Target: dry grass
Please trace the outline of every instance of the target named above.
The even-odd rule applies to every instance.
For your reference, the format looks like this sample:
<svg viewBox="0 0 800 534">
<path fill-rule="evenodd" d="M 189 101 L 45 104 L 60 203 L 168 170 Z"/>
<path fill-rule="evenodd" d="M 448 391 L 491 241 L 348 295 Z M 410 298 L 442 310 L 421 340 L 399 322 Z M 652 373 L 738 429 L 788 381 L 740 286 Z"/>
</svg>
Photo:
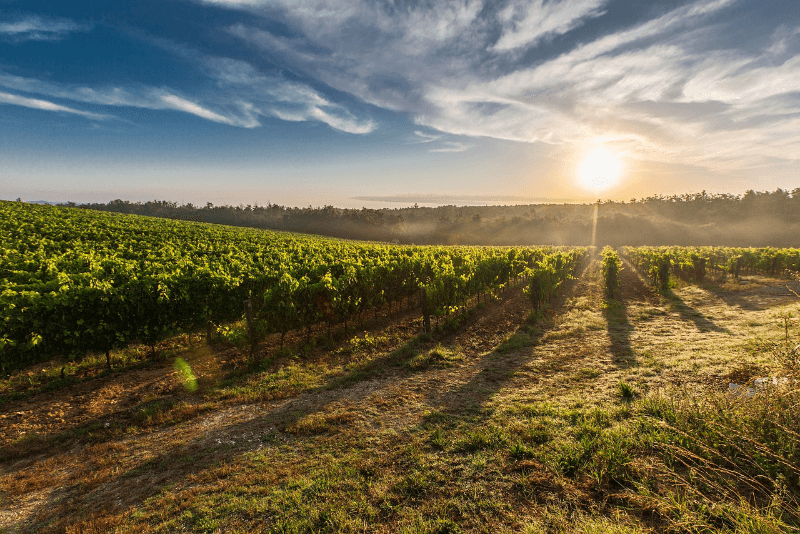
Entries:
<svg viewBox="0 0 800 534">
<path fill-rule="evenodd" d="M 786 281 L 756 279 L 739 285 L 681 285 L 665 296 L 654 294 L 629 266 L 624 266 L 615 300 L 604 299 L 598 262 L 591 264 L 547 313 L 532 321 L 520 288 L 470 314 L 453 328 L 423 337 L 414 311 L 365 325 L 361 332 L 328 340 L 325 332 L 310 346 L 299 338 L 285 352 L 253 365 L 231 348 L 209 350 L 196 343 L 175 353 L 187 361 L 198 381 L 198 391 L 188 391 L 169 361 L 81 380 L 51 391 L 31 390 L 27 398 L 5 402 L 2 409 L 3 427 L 0 470 L 0 527 L 18 531 L 119 532 L 163 531 L 388 532 L 523 532 L 776 531 L 799 523 L 788 511 L 797 493 L 797 473 L 784 464 L 790 447 L 797 447 L 796 420 L 775 418 L 787 410 L 769 401 L 749 403 L 724 396 L 728 383 L 780 372 L 767 347 L 783 339 L 778 317 L 799 307 L 797 298 L 781 287 Z M 757 439 L 766 422 L 775 421 L 788 431 L 783 441 Z M 729 462 L 740 448 L 748 453 L 741 458 L 765 458 L 759 474 L 750 460 Z M 745 481 L 750 474 L 760 484 L 758 492 L 745 485 L 725 486 L 725 480 Z"/>
</svg>

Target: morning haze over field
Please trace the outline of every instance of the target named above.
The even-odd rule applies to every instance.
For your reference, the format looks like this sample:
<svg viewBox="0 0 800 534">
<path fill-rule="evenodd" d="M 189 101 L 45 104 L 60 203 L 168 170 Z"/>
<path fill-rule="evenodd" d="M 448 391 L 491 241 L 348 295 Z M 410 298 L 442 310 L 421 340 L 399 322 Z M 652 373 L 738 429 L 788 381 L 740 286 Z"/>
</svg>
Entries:
<svg viewBox="0 0 800 534">
<path fill-rule="evenodd" d="M 797 188 L 800 129 L 800 9 L 795 2 L 765 3 L 745 0 L 632 2 L 594 0 L 526 1 L 436 0 L 423 2 L 327 0 L 178 0 L 127 2 L 5 2 L 0 8 L 0 198 L 84 202 L 164 200 L 205 204 L 276 203 L 289 206 L 394 207 L 413 205 L 518 203 L 628 199 L 691 192 L 732 193 Z"/>
</svg>

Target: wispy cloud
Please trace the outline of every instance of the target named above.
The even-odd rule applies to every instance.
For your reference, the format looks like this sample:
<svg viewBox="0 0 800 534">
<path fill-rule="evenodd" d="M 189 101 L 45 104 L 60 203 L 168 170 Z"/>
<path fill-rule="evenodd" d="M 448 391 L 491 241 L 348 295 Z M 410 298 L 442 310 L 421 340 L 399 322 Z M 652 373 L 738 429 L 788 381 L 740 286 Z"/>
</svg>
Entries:
<svg viewBox="0 0 800 534">
<path fill-rule="evenodd" d="M 172 109 L 194 115 L 211 121 L 234 126 L 239 126 L 247 128 L 253 128 L 261 125 L 254 117 L 252 113 L 253 108 L 245 104 L 241 106 L 243 112 L 241 117 L 233 117 L 225 116 L 210 110 L 198 104 L 168 92 L 165 92 L 157 97 L 163 105 L 163 109 Z M 142 106 L 154 109 L 160 109 L 157 105 L 150 104 L 149 106 Z"/>
<path fill-rule="evenodd" d="M 172 110 L 190 114 L 211 121 L 238 127 L 253 128 L 260 125 L 251 106 L 244 102 L 235 102 L 227 113 L 212 110 L 170 89 L 149 87 L 145 86 L 132 88 L 112 87 L 88 87 L 54 83 L 30 78 L 15 76 L 0 72 L 0 86 L 16 90 L 57 98 L 97 105 L 120 107 L 129 107 L 159 110 Z"/>
<path fill-rule="evenodd" d="M 61 39 L 70 33 L 89 30 L 91 26 L 64 19 L 57 19 L 43 18 L 39 16 L 30 15 L 13 21 L 0 22 L 0 38 L 16 42 L 33 40 L 44 41 L 53 41 Z"/>
<path fill-rule="evenodd" d="M 415 136 L 416 136 L 412 142 L 420 144 L 429 143 L 441 139 L 442 135 L 429 134 L 418 130 L 413 132 Z"/>
<path fill-rule="evenodd" d="M 496 51 L 506 51 L 525 46 L 530 46 L 549 36 L 563 34 L 582 24 L 585 19 L 599 16 L 604 13 L 601 7 L 607 0 L 568 0 L 556 1 L 552 0 L 546 3 L 542 0 L 513 2 L 501 11 L 498 17 L 502 22 L 505 30 L 502 36 L 492 48 Z"/>
<path fill-rule="evenodd" d="M 467 144 L 455 141 L 447 141 L 442 143 L 439 147 L 429 149 L 429 152 L 438 153 L 452 153 L 463 152 L 472 147 Z"/>
<path fill-rule="evenodd" d="M 317 91 L 307 85 L 260 73 L 250 64 L 244 61 L 227 58 L 198 56 L 199 60 L 220 85 L 238 90 L 242 96 L 256 102 L 264 110 L 263 114 L 294 122 L 309 121 L 319 121 L 337 130 L 353 134 L 368 134 L 376 128 L 375 122 L 369 119 L 360 119 L 356 117 L 343 106 L 330 101 Z"/>
<path fill-rule="evenodd" d="M 380 107 L 409 113 L 418 125 L 449 134 L 574 145 L 601 139 L 636 157 L 667 161 L 680 157 L 693 164 L 723 167 L 734 157 L 798 159 L 800 152 L 790 150 L 800 139 L 796 115 L 800 108 L 800 66 L 800 34 L 787 26 L 761 44 L 745 48 L 725 34 L 745 30 L 731 17 L 737 7 L 754 4 L 749 0 L 696 0 L 613 28 L 614 13 L 619 17 L 620 3 L 598 0 L 510 0 L 499 4 L 464 0 L 445 0 L 406 4 L 335 0 L 213 1 L 218 5 L 250 10 L 287 25 L 293 32 L 272 33 L 268 26 L 236 24 L 227 31 L 271 58 L 277 55 L 329 86 Z M 606 14 L 605 33 L 596 28 L 585 35 L 576 32 Z M 560 53 L 548 48 L 543 55 L 529 53 L 559 35 Z M 416 143 L 428 142 L 416 134 Z"/>
<path fill-rule="evenodd" d="M 296 32 L 292 35 L 278 34 L 252 25 L 234 24 L 228 28 L 229 33 L 248 43 L 254 44 L 268 56 L 279 54 L 285 57 L 288 64 L 297 65 L 323 83 L 374 105 L 393 110 L 406 110 L 427 105 L 422 93 L 423 85 L 451 75 L 459 79 L 471 68 L 474 59 L 471 55 L 485 40 L 486 29 L 479 15 L 486 6 L 481 0 L 443 0 L 427 2 L 377 3 L 364 0 L 277 0 L 257 3 L 259 12 L 267 12 L 290 25 Z M 239 7 L 250 9 L 254 2 Z"/>
<path fill-rule="evenodd" d="M 372 132 L 375 128 L 375 123 L 372 121 L 358 121 L 348 114 L 339 113 L 338 115 L 327 111 L 319 107 L 312 107 L 307 110 L 309 117 L 324 123 L 335 129 L 349 133 L 356 134 L 366 134 Z"/>
<path fill-rule="evenodd" d="M 236 100 L 239 106 L 248 110 L 247 114 L 258 127 L 257 116 L 270 116 L 293 122 L 316 121 L 322 122 L 336 130 L 354 134 L 364 134 L 372 132 L 378 126 L 370 119 L 359 119 L 343 106 L 333 102 L 308 85 L 295 81 L 290 81 L 280 76 L 263 74 L 247 61 L 205 54 L 193 48 L 162 39 L 147 38 L 152 43 L 194 64 L 219 87 L 224 100 Z"/>
<path fill-rule="evenodd" d="M 15 105 L 35 109 L 73 114 L 96 120 L 102 120 L 110 118 L 112 116 L 83 111 L 49 102 L 44 100 L 24 97 L 4 92 L 0 92 L 0 104 Z"/>
<path fill-rule="evenodd" d="M 472 144 L 445 138 L 450 136 L 439 134 L 432 134 L 417 130 L 413 131 L 414 136 L 410 142 L 413 144 L 424 144 L 428 145 L 428 152 L 435 153 L 462 152 L 472 148 Z"/>
</svg>

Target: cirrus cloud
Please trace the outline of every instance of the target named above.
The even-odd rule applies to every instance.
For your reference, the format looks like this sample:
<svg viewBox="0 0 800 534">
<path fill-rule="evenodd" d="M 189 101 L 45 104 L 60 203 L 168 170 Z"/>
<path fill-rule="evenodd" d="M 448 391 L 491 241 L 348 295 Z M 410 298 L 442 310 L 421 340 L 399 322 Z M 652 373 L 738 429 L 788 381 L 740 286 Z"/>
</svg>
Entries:
<svg viewBox="0 0 800 534">
<path fill-rule="evenodd" d="M 248 11 L 289 26 L 294 33 L 278 33 L 253 23 L 228 26 L 228 32 L 264 55 L 281 57 L 323 83 L 379 107 L 408 113 L 416 124 L 450 134 L 577 146 L 602 139 L 635 157 L 671 162 L 677 157 L 689 163 L 722 169 L 731 164 L 770 158 L 797 161 L 800 64 L 800 34 L 779 24 L 771 37 L 743 45 L 727 35 L 749 31 L 737 18 L 737 10 L 759 8 L 747 0 L 698 0 L 612 24 L 626 12 L 624 3 L 598 0 L 514 0 L 497 3 L 443 0 L 420 3 L 403 3 L 326 0 L 224 1 L 225 6 Z M 548 43 L 556 35 L 561 38 L 557 47 Z M 579 29 L 603 19 L 582 34 Z"/>
<path fill-rule="evenodd" d="M 86 31 L 90 30 L 90 25 L 79 24 L 71 20 L 46 18 L 34 15 L 28 15 L 12 21 L 0 22 L 0 38 L 14 42 L 29 41 L 54 41 L 62 39 L 67 35 L 74 32 Z"/>
<path fill-rule="evenodd" d="M 40 110 L 73 114 L 96 120 L 101 120 L 109 118 L 111 116 L 88 112 L 56 104 L 52 102 L 40 99 L 30 98 L 3 92 L 0 92 L 0 104 L 15 105 Z"/>
</svg>

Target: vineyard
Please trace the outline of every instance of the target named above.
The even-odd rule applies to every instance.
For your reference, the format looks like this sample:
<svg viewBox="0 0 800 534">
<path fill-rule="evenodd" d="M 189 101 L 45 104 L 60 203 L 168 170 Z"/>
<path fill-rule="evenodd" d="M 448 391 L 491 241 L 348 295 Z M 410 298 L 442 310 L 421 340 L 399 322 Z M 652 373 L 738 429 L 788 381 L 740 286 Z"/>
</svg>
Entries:
<svg viewBox="0 0 800 534">
<path fill-rule="evenodd" d="M 692 532 L 797 532 L 800 527 L 800 396 L 796 384 L 800 377 L 800 249 L 705 247 L 460 247 L 389 245 L 3 201 L 0 205 L 0 307 L 0 531 L 19 532 L 553 532 L 595 533 Z"/>
<path fill-rule="evenodd" d="M 791 277 L 800 271 L 800 249 L 713 247 L 673 247 L 624 247 L 623 254 L 642 272 L 648 274 L 654 285 L 663 290 L 668 288 L 670 275 L 692 282 L 703 282 L 708 274 L 723 280 L 729 276 L 737 279 L 742 275 L 755 275 Z"/>
<path fill-rule="evenodd" d="M 219 325 L 242 318 L 244 301 L 248 301 L 252 322 L 251 344 L 275 332 L 284 337 L 289 331 L 311 328 L 322 323 L 345 325 L 371 311 L 424 297 L 426 315 L 438 317 L 465 310 L 471 299 L 521 279 L 529 283 L 528 292 L 535 308 L 548 301 L 564 279 L 575 272 L 587 249 L 393 246 L 344 241 L 54 207 L 5 202 L 0 205 L 0 275 L 0 308 L 5 319 L 0 330 L 0 367 L 6 370 L 53 358 L 74 359 L 91 352 L 106 353 L 134 342 L 150 346 L 173 334 L 201 329 L 209 333 Z"/>
</svg>

